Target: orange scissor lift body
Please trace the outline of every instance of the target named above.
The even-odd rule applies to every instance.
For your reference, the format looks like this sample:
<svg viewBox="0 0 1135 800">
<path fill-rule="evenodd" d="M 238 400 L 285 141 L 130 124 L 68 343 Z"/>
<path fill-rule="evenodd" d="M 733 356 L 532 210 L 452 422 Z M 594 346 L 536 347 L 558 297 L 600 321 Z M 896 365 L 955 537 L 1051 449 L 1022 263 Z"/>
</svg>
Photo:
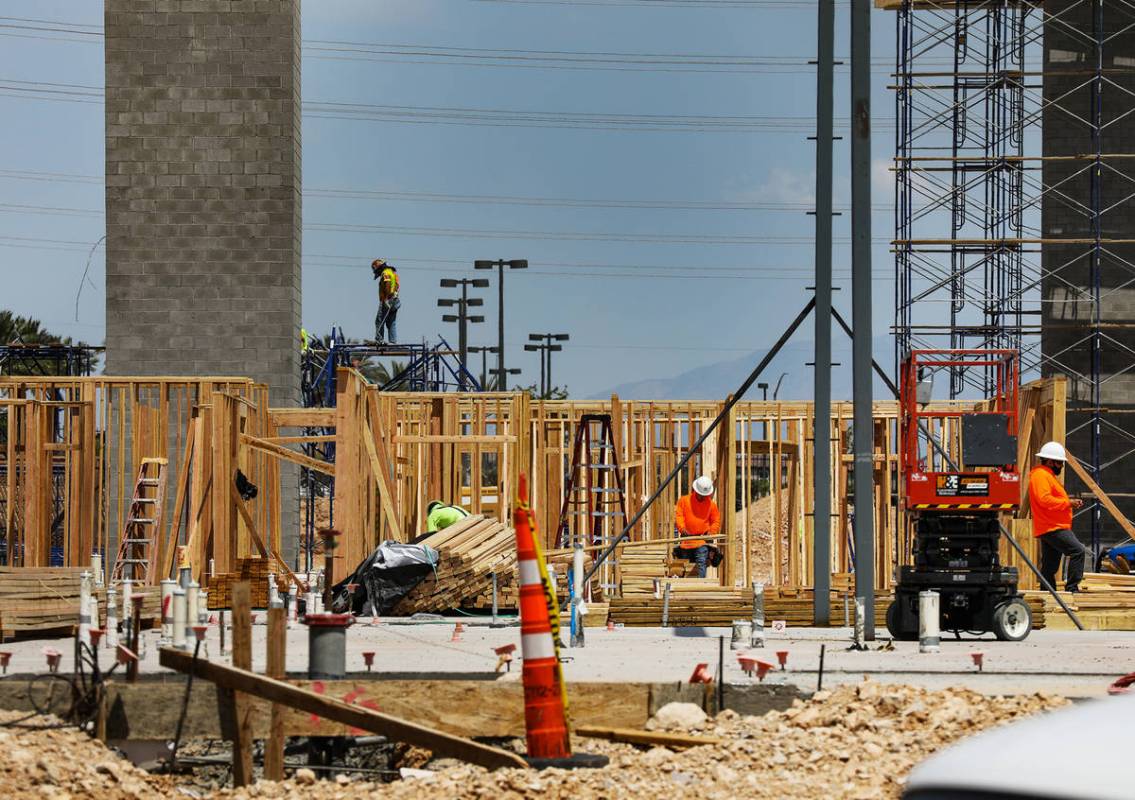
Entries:
<svg viewBox="0 0 1135 800">
<path fill-rule="evenodd" d="M 938 593 L 939 627 L 942 631 L 993 632 L 1001 639 L 1021 640 L 1031 631 L 1031 615 L 1018 590 L 1017 568 L 1000 564 L 1001 515 L 1019 508 L 1022 481 L 1017 466 L 1018 409 L 1020 397 L 1019 352 L 1002 349 L 913 350 L 903 362 L 900 378 L 900 465 L 904 491 L 903 502 L 914 531 L 912 564 L 900 567 L 894 600 L 887 612 L 887 627 L 896 639 L 915 639 L 919 633 L 919 594 L 929 591 Z M 988 398 L 984 404 L 931 404 L 927 389 L 935 373 L 978 370 Z"/>
</svg>

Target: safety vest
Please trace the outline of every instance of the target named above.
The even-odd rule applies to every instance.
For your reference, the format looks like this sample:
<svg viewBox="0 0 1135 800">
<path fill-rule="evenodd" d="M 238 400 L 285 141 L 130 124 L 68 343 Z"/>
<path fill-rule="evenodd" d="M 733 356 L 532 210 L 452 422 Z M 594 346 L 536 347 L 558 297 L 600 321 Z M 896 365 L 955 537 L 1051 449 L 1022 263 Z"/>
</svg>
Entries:
<svg viewBox="0 0 1135 800">
<path fill-rule="evenodd" d="M 397 272 L 389 267 L 382 271 L 380 278 L 380 299 L 384 301 L 398 296 L 399 290 L 399 280 Z"/>
</svg>

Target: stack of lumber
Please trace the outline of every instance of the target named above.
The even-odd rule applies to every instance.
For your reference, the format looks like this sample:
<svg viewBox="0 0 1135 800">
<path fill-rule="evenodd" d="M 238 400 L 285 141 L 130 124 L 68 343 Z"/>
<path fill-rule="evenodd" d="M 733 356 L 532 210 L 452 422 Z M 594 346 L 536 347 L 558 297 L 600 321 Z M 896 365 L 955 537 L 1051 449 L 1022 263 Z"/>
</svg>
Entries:
<svg viewBox="0 0 1135 800">
<path fill-rule="evenodd" d="M 733 620 L 752 618 L 753 593 L 751 589 L 729 589 L 721 586 L 716 579 L 681 578 L 669 580 L 671 588 L 669 603 L 668 624 L 672 626 L 729 626 Z M 609 609 L 610 620 L 629 626 L 661 626 L 665 599 L 650 593 L 627 593 L 621 598 L 611 598 Z"/>
<path fill-rule="evenodd" d="M 1060 596 L 1078 616 L 1087 630 L 1135 630 L 1135 574 L 1086 573 L 1081 583 L 1081 592 L 1074 594 L 1061 592 Z M 1047 591 L 1025 592 L 1031 602 L 1042 603 L 1045 616 L 1051 628 L 1059 630 L 1074 630 L 1074 624 Z"/>
<path fill-rule="evenodd" d="M 17 635 L 31 637 L 68 635 L 78 625 L 79 599 L 81 575 L 87 569 L 82 567 L 39 568 L 35 567 L 1 567 L 0 572 L 0 641 Z M 105 588 L 92 589 L 98 599 L 100 619 L 105 618 Z"/>
<path fill-rule="evenodd" d="M 712 579 L 670 579 L 671 591 L 668 624 L 672 626 L 728 626 L 735 620 L 747 620 L 752 618 L 752 591 L 748 589 L 725 589 Z M 765 626 L 771 626 L 774 621 L 783 621 L 791 627 L 811 627 L 813 618 L 811 592 L 792 592 L 790 597 L 773 589 L 766 589 L 764 603 Z M 609 617 L 615 622 L 630 626 L 661 626 L 664 598 L 638 593 L 611 600 Z M 1045 627 L 1046 610 L 1041 598 L 1026 594 L 1036 629 Z M 891 595 L 878 594 L 875 603 L 876 629 L 885 630 L 887 609 L 892 599 Z M 836 628 L 844 625 L 843 595 L 833 593 L 831 599 L 831 624 Z"/>
<path fill-rule="evenodd" d="M 519 577 L 515 558 L 502 561 L 498 571 L 498 609 L 502 611 L 508 610 L 515 611 L 519 606 Z M 571 566 L 571 556 L 557 556 L 547 559 L 548 570 L 555 581 L 557 598 L 568 598 L 568 571 Z M 491 578 L 484 592 L 464 601 L 462 608 L 483 610 L 492 608 Z M 598 597 L 597 580 L 592 581 L 593 596 Z M 585 570 L 591 568 L 590 554 L 585 560 Z"/>
<path fill-rule="evenodd" d="M 629 543 L 620 546 L 615 552 L 619 567 L 620 583 L 623 595 L 640 594 L 646 593 L 653 594 L 655 579 L 665 578 L 667 557 L 672 547 L 670 544 L 636 543 Z"/>
<path fill-rule="evenodd" d="M 480 515 L 473 515 L 419 542 L 439 551 L 439 562 L 435 570 L 409 592 L 392 611 L 395 616 L 409 615 L 421 612 L 442 612 L 488 599 L 491 605 L 491 573 L 495 570 L 502 576 L 513 572 L 516 562 L 515 532 L 500 521 L 487 519 Z"/>
<path fill-rule="evenodd" d="M 207 584 L 209 609 L 226 609 L 231 607 L 232 599 L 232 586 L 237 583 L 248 582 L 251 588 L 251 604 L 253 608 L 268 608 L 268 580 L 274 563 L 268 558 L 255 558 L 237 559 L 237 568 L 234 572 L 219 574 L 209 578 Z"/>
</svg>

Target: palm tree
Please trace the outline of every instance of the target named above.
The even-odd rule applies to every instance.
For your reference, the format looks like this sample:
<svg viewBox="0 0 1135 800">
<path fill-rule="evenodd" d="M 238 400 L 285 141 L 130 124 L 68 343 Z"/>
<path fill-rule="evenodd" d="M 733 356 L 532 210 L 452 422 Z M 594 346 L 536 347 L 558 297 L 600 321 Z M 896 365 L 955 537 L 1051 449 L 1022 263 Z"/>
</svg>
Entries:
<svg viewBox="0 0 1135 800">
<path fill-rule="evenodd" d="M 0 310 L 0 344 L 71 344 L 71 339 L 58 337 L 45 330 L 40 321 L 29 317 L 21 317 L 8 310 Z"/>
<path fill-rule="evenodd" d="M 9 310 L 0 310 L 0 345 L 18 345 L 31 346 L 40 345 L 85 346 L 82 342 L 74 343 L 70 337 L 61 337 L 48 332 L 39 320 L 29 317 L 22 317 Z M 40 358 L 30 358 L 30 354 L 14 355 L 10 358 L 0 359 L 0 374 L 15 375 L 61 375 L 68 374 L 68 359 L 62 357 Z M 81 357 L 79 363 L 93 369 L 98 356 L 88 353 Z"/>
</svg>

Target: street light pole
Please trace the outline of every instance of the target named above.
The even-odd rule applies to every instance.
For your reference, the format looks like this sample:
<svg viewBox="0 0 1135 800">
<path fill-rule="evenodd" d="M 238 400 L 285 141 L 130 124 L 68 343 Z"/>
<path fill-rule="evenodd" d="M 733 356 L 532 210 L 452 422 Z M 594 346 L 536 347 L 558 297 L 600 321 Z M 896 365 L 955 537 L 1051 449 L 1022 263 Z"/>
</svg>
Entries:
<svg viewBox="0 0 1135 800">
<path fill-rule="evenodd" d="M 525 345 L 525 351 L 540 352 L 541 364 L 541 382 L 540 391 L 541 397 L 547 397 L 554 386 L 551 375 L 551 353 L 562 351 L 563 347 L 552 342 L 568 341 L 571 337 L 567 333 L 529 333 L 529 341 L 541 343 L 536 345 Z"/>
<path fill-rule="evenodd" d="M 507 382 L 508 372 L 505 365 L 504 320 L 504 275 L 506 266 L 510 269 L 527 269 L 528 263 L 527 259 L 505 260 L 475 260 L 474 269 L 491 269 L 495 266 L 498 270 L 498 356 L 496 373 L 499 377 L 498 388 L 505 389 Z"/>
<path fill-rule="evenodd" d="M 458 306 L 458 313 L 454 315 L 443 315 L 442 319 L 446 322 L 457 322 L 459 326 L 459 356 L 463 370 L 468 370 L 468 344 L 467 327 L 468 323 L 479 323 L 484 321 L 484 317 L 479 315 L 469 315 L 468 310 L 471 307 L 483 306 L 482 298 L 468 298 L 468 287 L 485 288 L 489 286 L 489 281 L 485 279 L 441 279 L 439 285 L 443 288 L 454 288 L 461 287 L 461 298 L 439 298 L 437 302 L 439 307 L 447 307 Z M 465 389 L 465 379 L 463 374 L 459 380 L 461 389 Z"/>
</svg>

